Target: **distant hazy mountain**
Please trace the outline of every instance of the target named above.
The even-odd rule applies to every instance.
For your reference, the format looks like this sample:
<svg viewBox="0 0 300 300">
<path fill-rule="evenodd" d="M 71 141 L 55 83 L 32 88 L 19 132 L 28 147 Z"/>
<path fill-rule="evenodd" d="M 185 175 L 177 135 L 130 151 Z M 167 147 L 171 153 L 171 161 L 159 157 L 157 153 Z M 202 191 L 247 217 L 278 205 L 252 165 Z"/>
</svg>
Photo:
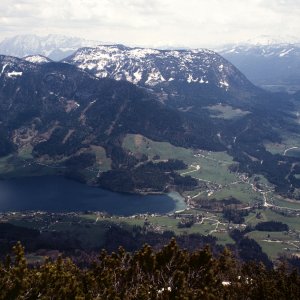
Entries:
<svg viewBox="0 0 300 300">
<path fill-rule="evenodd" d="M 204 49 L 190 50 L 161 50 L 146 48 L 131 48 L 120 45 L 114 45 L 110 46 L 99 46 L 92 48 L 83 48 L 76 51 L 72 56 L 68 57 L 65 61 L 87 71 L 100 78 L 110 78 L 118 80 L 125 80 L 138 85 L 153 88 L 159 86 L 165 86 L 172 83 L 191 83 L 198 86 L 219 88 L 225 91 L 236 89 L 241 89 L 246 86 L 251 86 L 250 82 L 231 64 L 218 54 L 212 51 Z"/>
<path fill-rule="evenodd" d="M 4 39 L 0 44 L 0 54 L 8 55 L 18 57 L 23 57 L 31 55 L 42 55 L 48 57 L 53 60 L 60 60 L 70 55 L 79 48 L 89 46 L 95 46 L 101 42 L 87 40 L 76 37 L 67 37 L 67 36 L 51 34 L 46 36 L 28 35 L 19 35 L 9 38 Z"/>
<path fill-rule="evenodd" d="M 290 90 L 295 90 L 300 89 L 300 44 L 272 44 L 259 44 L 253 45 L 249 44 L 241 45 L 229 45 L 218 51 L 220 54 L 231 62 L 247 76 L 249 80 L 258 85 L 275 90 L 285 89 Z"/>
<path fill-rule="evenodd" d="M 273 36 L 267 35 L 259 35 L 261 36 L 256 36 L 246 40 L 243 40 L 239 41 L 239 44 L 258 45 L 269 45 L 288 44 L 300 44 L 300 40 L 299 37 L 295 36 L 287 35 L 282 36 L 282 35 L 277 36 L 271 35 Z"/>
</svg>

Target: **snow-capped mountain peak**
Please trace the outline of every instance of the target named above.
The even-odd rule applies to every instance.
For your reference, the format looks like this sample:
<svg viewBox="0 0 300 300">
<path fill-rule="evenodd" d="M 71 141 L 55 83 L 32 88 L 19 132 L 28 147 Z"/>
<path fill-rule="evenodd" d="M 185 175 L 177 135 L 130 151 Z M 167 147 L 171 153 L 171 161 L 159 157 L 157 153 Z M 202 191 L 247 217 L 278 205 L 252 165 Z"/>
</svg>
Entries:
<svg viewBox="0 0 300 300">
<path fill-rule="evenodd" d="M 248 81 L 242 75 L 236 76 L 237 72 L 236 68 L 215 52 L 206 49 L 184 50 L 162 50 L 147 48 L 131 48 L 121 45 L 100 46 L 80 49 L 64 61 L 69 63 L 74 64 L 80 68 L 88 71 L 99 78 L 111 78 L 117 80 L 125 80 L 141 86 L 153 87 L 159 84 L 174 82 L 184 82 L 205 85 L 211 84 L 216 85 L 223 89 L 228 90 L 240 80 L 239 84 L 244 84 Z"/>
</svg>

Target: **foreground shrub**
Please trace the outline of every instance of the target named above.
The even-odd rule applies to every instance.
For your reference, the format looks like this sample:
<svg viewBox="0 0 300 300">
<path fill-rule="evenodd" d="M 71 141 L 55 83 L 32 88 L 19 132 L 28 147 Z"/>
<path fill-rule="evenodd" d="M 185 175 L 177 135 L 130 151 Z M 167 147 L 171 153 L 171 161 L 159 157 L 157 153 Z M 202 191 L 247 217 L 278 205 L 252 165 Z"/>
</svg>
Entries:
<svg viewBox="0 0 300 300">
<path fill-rule="evenodd" d="M 80 269 L 69 259 L 59 258 L 55 261 L 47 260 L 39 266 L 33 267 L 28 266 L 24 256 L 24 249 L 20 243 L 15 246 L 13 258 L 8 257 L 0 266 L 0 299 L 123 299 L 275 299 L 300 299 L 300 278 L 296 272 L 288 273 L 283 266 L 275 270 L 267 270 L 263 265 L 250 263 L 241 264 L 235 260 L 227 250 L 218 257 L 214 257 L 208 247 L 191 253 L 178 247 L 174 239 L 170 243 L 157 252 L 147 245 L 133 254 L 127 252 L 121 247 L 117 253 L 108 254 L 105 250 L 101 252 L 97 260 L 88 269 Z"/>
</svg>

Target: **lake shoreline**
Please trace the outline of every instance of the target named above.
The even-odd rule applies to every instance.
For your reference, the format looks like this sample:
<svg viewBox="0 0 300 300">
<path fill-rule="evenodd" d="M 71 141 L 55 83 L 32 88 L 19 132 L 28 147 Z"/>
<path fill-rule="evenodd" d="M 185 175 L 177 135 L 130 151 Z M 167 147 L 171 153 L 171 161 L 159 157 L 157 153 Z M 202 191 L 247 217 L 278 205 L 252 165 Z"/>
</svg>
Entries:
<svg viewBox="0 0 300 300">
<path fill-rule="evenodd" d="M 131 215 L 148 212 L 153 213 L 168 214 L 180 209 L 186 209 L 185 199 L 179 193 L 175 192 L 143 195 L 139 194 L 114 192 L 98 187 L 92 186 L 60 176 L 34 176 L 32 177 L 22 177 L 6 179 L 1 178 L 0 183 L 0 212 L 17 211 L 47 211 L 60 212 L 83 211 L 102 211 L 117 215 Z"/>
</svg>

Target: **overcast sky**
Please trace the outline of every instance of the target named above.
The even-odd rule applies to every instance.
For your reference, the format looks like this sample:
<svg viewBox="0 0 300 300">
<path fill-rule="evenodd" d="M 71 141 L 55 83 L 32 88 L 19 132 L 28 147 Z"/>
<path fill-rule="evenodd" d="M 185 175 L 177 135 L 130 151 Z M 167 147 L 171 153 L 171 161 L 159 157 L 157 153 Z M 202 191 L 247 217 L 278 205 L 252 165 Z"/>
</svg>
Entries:
<svg viewBox="0 0 300 300">
<path fill-rule="evenodd" d="M 262 35 L 287 37 L 292 35 L 300 40 L 300 0 L 0 0 L 0 41 L 5 37 L 21 34 L 33 34 L 46 35 L 51 33 L 77 36 L 95 40 L 122 43 L 130 45 L 165 46 L 179 46 L 200 47 L 248 40 Z"/>
</svg>

